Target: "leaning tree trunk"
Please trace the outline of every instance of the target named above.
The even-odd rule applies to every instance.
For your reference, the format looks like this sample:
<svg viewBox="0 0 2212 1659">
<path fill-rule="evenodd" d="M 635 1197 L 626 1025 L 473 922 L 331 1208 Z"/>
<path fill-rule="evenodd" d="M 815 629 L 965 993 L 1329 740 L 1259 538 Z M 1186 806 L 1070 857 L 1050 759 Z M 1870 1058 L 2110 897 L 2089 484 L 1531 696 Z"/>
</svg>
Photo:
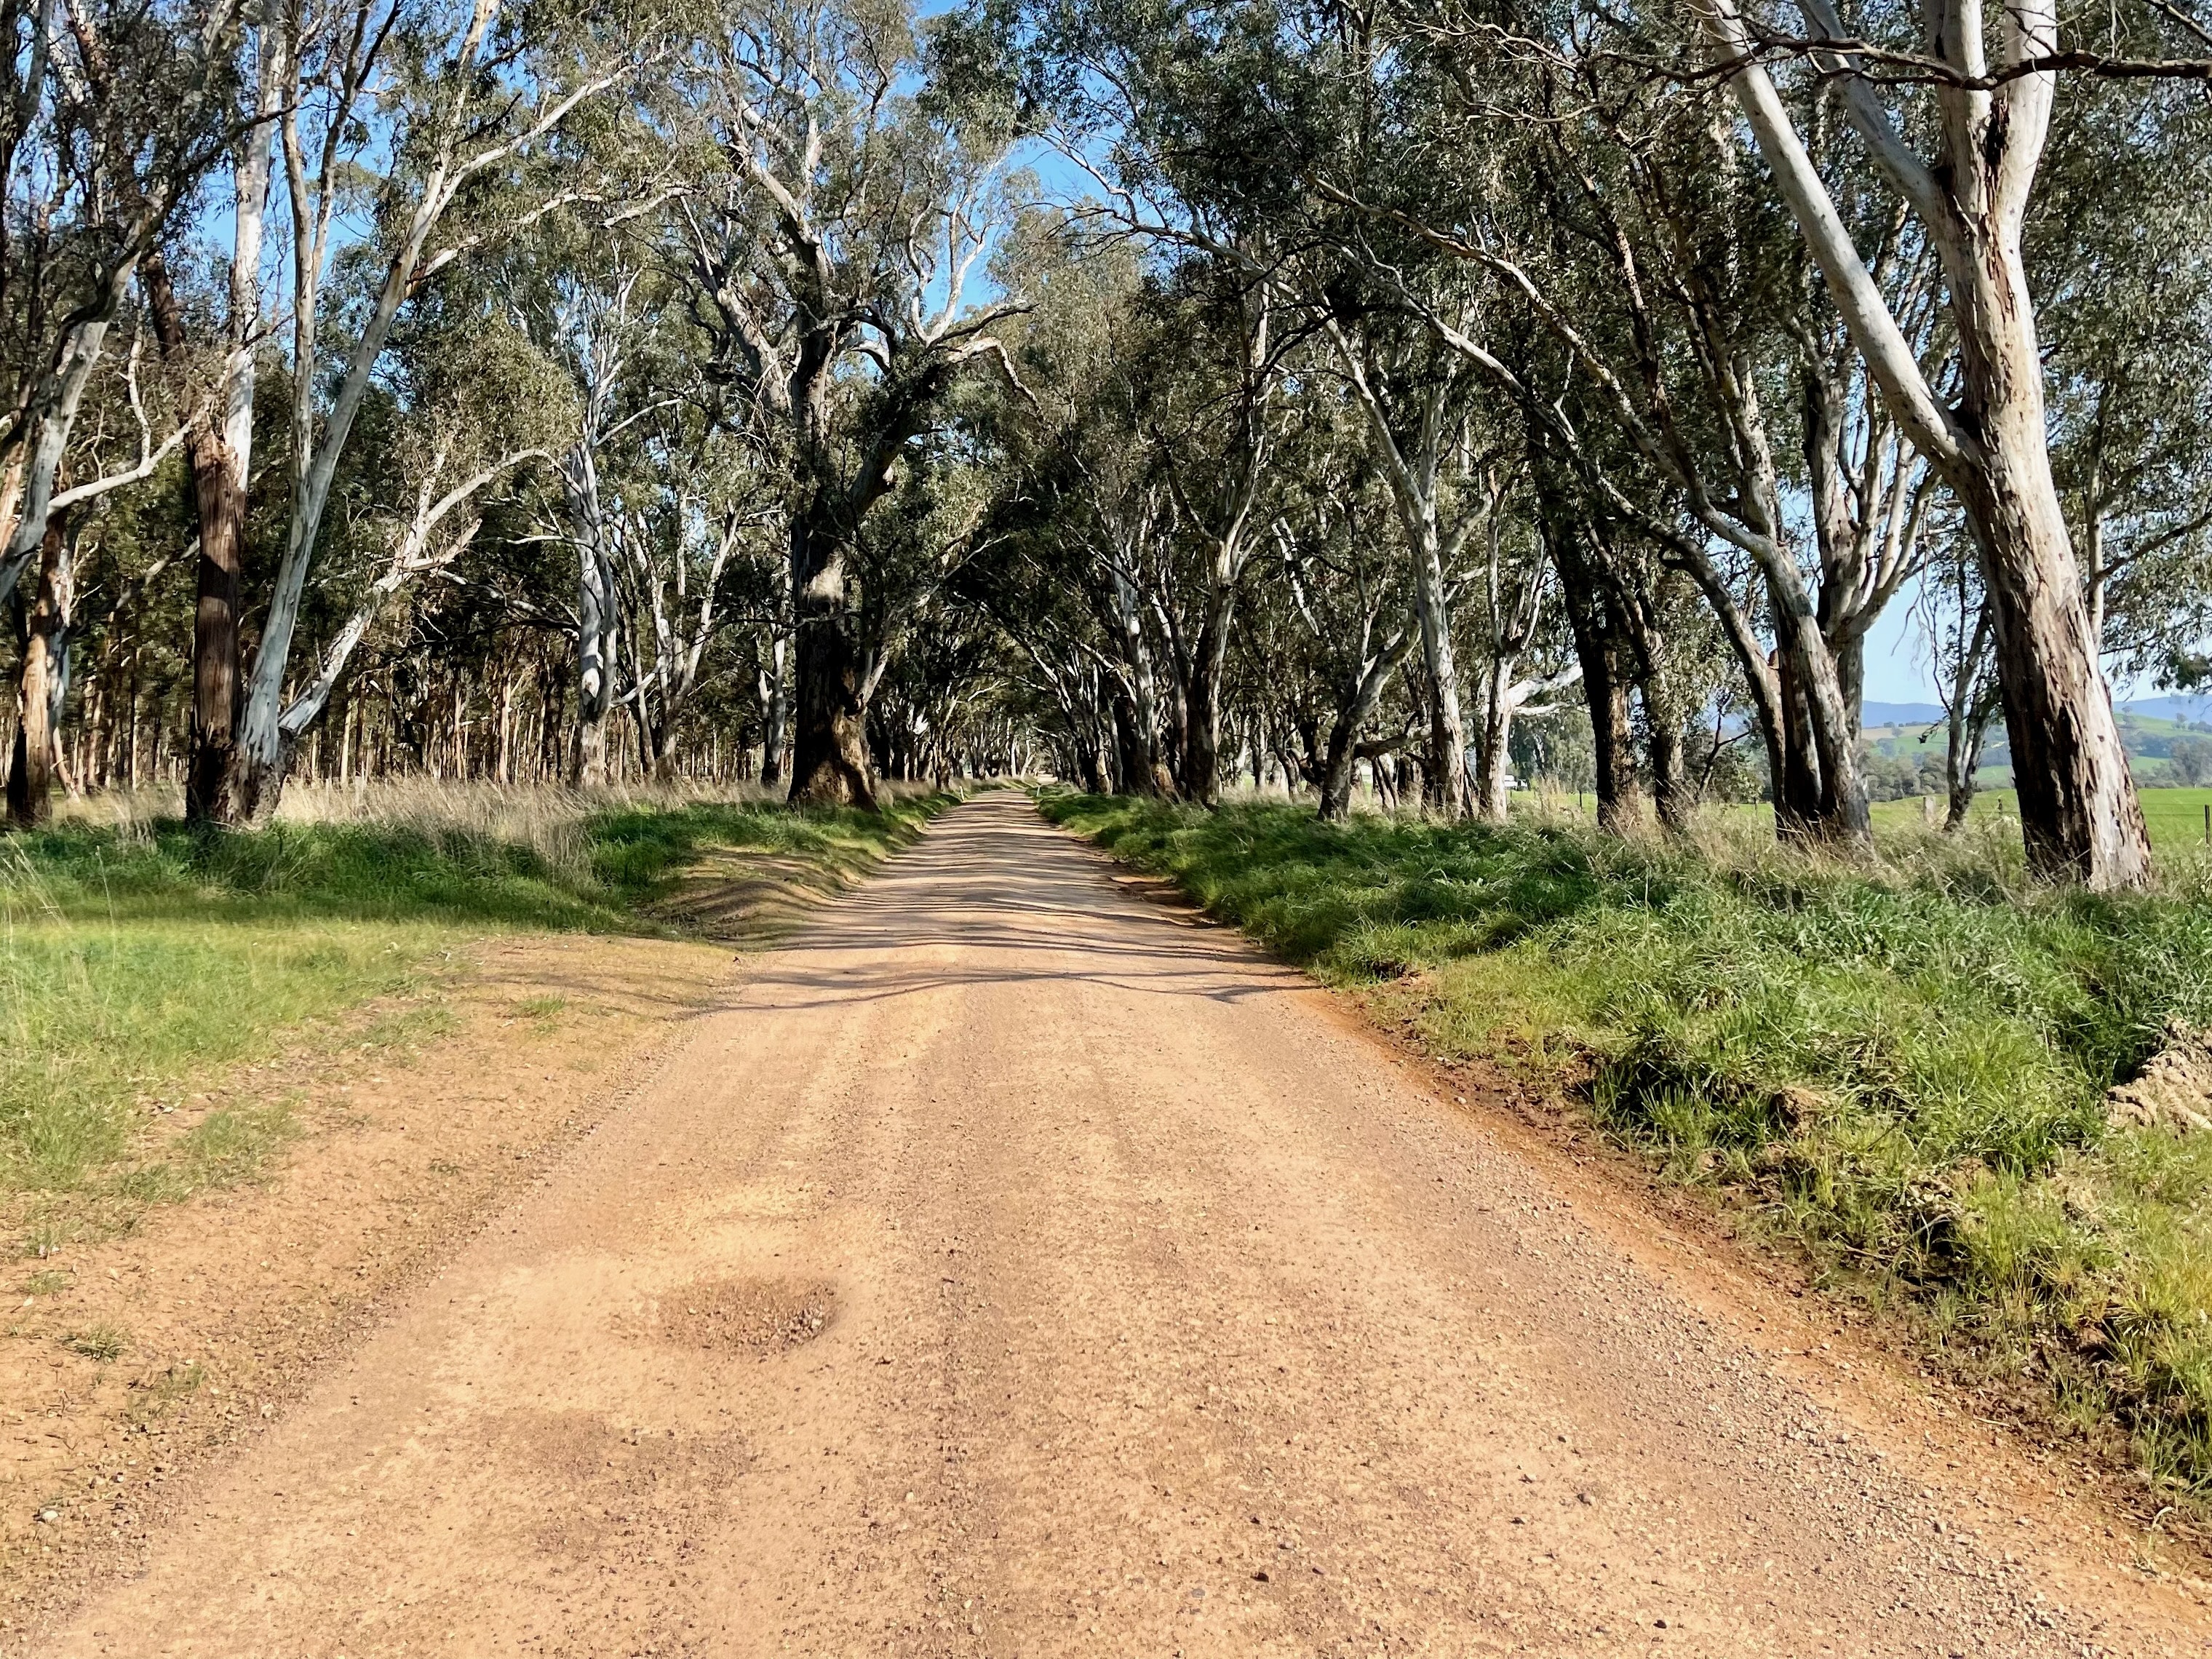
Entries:
<svg viewBox="0 0 2212 1659">
<path fill-rule="evenodd" d="M 86 387 L 98 362 L 122 289 L 135 271 L 135 258 L 106 276 L 94 308 L 82 315 L 64 337 L 59 359 L 39 380 L 19 422 L 25 458 L 21 494 L 4 552 L 0 550 L 0 603 L 12 597 L 21 576 L 35 559 L 42 561 L 52 496 Z"/>
<path fill-rule="evenodd" d="M 2021 231 L 2055 98 L 2056 71 L 2046 60 L 2058 50 L 2057 9 L 2039 2 L 2008 7 L 2002 43 L 2005 88 L 1937 85 L 1939 161 L 1907 173 L 1888 163 L 1940 259 L 1959 362 L 1957 412 L 1947 413 L 1928 385 L 1776 91 L 1733 0 L 1713 0 L 1696 15 L 1727 67 L 1730 86 L 1850 331 L 1894 416 L 1959 499 L 1981 553 L 2027 858 L 2037 874 L 2106 890 L 2142 886 L 2152 876 L 2149 841 L 2100 664 L 2081 579 L 2051 472 L 2040 349 L 2021 252 Z M 1988 45 L 1972 9 L 1929 5 L 1931 44 L 1950 65 L 1978 75 Z"/>
<path fill-rule="evenodd" d="M 1325 821 L 1340 821 L 1348 814 L 1354 781 L 1358 734 L 1370 719 L 1392 676 L 1403 665 L 1419 635 L 1410 618 L 1376 657 L 1366 665 L 1348 700 L 1339 708 L 1328 739 L 1325 760 L 1318 784 L 1320 797 L 1318 817 Z M 1374 761 L 1379 770 L 1380 757 Z"/>
<path fill-rule="evenodd" d="M 2033 151 L 2011 149 L 2041 139 L 2040 117 L 2051 94 L 2047 75 L 2024 79 L 2019 98 L 2029 100 L 2021 132 L 2009 132 L 1991 104 L 1955 99 L 1947 128 L 1954 155 L 1983 131 L 1973 118 L 1983 116 L 1996 157 L 1958 182 L 1950 217 L 1934 238 L 1944 269 L 1960 360 L 1959 426 L 1975 441 L 1949 477 L 1980 548 L 2027 854 L 2038 874 L 2106 890 L 2142 886 L 2152 875 L 2149 841 L 2105 679 L 2079 571 L 2051 470 L 2041 355 L 2020 243 Z M 2027 8 L 2023 30 L 2040 45 L 2057 40 L 2056 12 Z"/>
<path fill-rule="evenodd" d="M 833 532 L 811 513 L 797 514 L 793 520 L 791 559 L 796 622 L 792 779 L 788 799 L 793 805 L 875 807 L 876 793 L 866 741 L 863 656 L 854 634 L 850 586 L 842 547 Z"/>
</svg>

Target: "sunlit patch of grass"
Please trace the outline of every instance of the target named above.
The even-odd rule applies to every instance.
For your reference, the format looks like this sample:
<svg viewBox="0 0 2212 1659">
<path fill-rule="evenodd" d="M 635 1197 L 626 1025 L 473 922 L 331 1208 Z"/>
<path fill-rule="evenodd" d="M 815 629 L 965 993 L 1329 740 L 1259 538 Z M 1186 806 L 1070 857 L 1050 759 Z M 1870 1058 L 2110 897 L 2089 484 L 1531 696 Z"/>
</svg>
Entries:
<svg viewBox="0 0 2212 1659">
<path fill-rule="evenodd" d="M 945 799 L 908 796 L 876 812 L 795 812 L 760 797 L 705 799 L 697 788 L 592 793 L 413 785 L 360 793 L 302 792 L 292 813 L 264 830 L 210 833 L 127 812 L 0 838 L 0 1192 L 76 1193 L 149 1203 L 248 1176 L 289 1132 L 282 1115 L 216 1113 L 149 1158 L 137 1154 L 145 1132 L 212 1072 L 271 1056 L 290 1033 L 381 996 L 401 1000 L 349 1039 L 370 1053 L 418 1048 L 453 1029 L 453 1012 L 436 998 L 402 996 L 431 985 L 457 948 L 485 933 L 523 928 L 671 933 L 678 922 L 645 909 L 707 853 L 761 848 L 805 862 L 833 883 L 856 876 L 916 834 Z M 42 1200 L 23 1239 L 28 1255 L 82 1237 L 82 1215 Z"/>
<path fill-rule="evenodd" d="M 1775 847 L 1770 832 L 1717 815 L 1685 846 L 1601 839 L 1559 811 L 1494 828 L 1369 817 L 1332 827 L 1290 805 L 1241 805 L 1213 811 L 1064 796 L 1045 810 L 1184 889 L 1281 953 L 1405 1016 L 1438 1054 L 1490 1058 L 1578 1091 L 1594 1120 L 1672 1178 L 1734 1193 L 1761 1230 L 1796 1242 L 1822 1279 L 1913 1314 L 1927 1340 L 1971 1374 L 2036 1376 L 2066 1419 L 2118 1426 L 2156 1480 L 2212 1506 L 2212 1137 L 2107 1127 L 2102 1097 L 2154 1052 L 2168 1018 L 2212 1024 L 2212 880 L 2189 858 L 2163 858 L 2161 893 L 2116 898 L 2035 887 L 1999 825 L 1976 825 L 1962 838 L 1893 836 L 1881 865 L 1861 867 Z"/>
<path fill-rule="evenodd" d="M 560 995 L 543 995 L 522 999 L 513 1004 L 514 1017 L 528 1023 L 540 1035 L 549 1034 L 556 1030 L 562 1016 L 568 1007 L 568 999 Z"/>
</svg>

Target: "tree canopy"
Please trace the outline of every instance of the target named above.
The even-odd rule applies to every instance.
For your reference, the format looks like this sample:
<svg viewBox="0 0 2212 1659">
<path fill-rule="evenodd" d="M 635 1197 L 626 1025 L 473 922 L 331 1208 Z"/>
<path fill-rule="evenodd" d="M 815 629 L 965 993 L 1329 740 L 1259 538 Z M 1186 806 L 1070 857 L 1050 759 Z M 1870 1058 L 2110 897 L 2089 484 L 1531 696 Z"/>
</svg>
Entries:
<svg viewBox="0 0 2212 1659">
<path fill-rule="evenodd" d="M 179 781 L 193 818 L 235 823 L 273 811 L 288 781 L 402 771 L 592 783 L 629 774 L 761 779 L 808 803 L 867 803 L 883 779 L 1039 765 L 1088 787 L 1213 802 L 1244 778 L 1316 802 L 1500 817 L 1516 783 L 1589 790 L 1606 829 L 1686 829 L 1701 799 L 1765 799 L 1782 836 L 1863 848 L 1872 795 L 1909 785 L 1963 811 L 2000 723 L 2031 864 L 2050 878 L 2120 888 L 2148 880 L 2148 844 L 2111 683 L 2200 684 L 2212 624 L 2212 23 L 2166 0 L 2087 13 L 1782 0 L 1620 9 L 1564 0 L 981 0 L 924 17 L 903 0 L 635 0 L 609 8 L 469 0 L 6 0 L 11 77 L 0 104 L 0 336 L 13 390 L 0 434 L 0 580 L 19 641 L 9 811 L 34 822 L 55 792 Z M 1899 778 L 1863 731 L 1870 642 L 1916 636 L 1941 690 L 1943 763 Z"/>
</svg>

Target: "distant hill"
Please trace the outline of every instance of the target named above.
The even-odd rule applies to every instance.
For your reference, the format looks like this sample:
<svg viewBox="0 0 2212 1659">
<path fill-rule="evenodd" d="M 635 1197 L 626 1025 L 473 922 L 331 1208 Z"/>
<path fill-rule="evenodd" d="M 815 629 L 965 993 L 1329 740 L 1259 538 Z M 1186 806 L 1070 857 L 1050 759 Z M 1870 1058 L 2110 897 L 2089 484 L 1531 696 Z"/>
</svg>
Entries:
<svg viewBox="0 0 2212 1659">
<path fill-rule="evenodd" d="M 2151 698 L 2131 700 L 2120 705 L 2121 712 L 2147 718 L 2199 725 L 2212 725 L 2212 694 L 2170 694 Z"/>
<path fill-rule="evenodd" d="M 2137 720 L 2212 726 L 2212 694 L 2170 694 L 2148 698 L 2131 699 L 2118 705 L 2118 713 Z M 1892 702 L 1869 700 L 1863 704 L 1862 726 L 1868 728 L 1923 727 L 1944 722 L 1947 717 L 1941 705 L 1931 702 Z"/>
<path fill-rule="evenodd" d="M 2212 696 L 2175 694 L 2124 701 L 2117 708 L 2123 744 L 2140 781 L 2148 784 L 2173 781 L 2169 764 L 2175 740 L 2212 730 Z M 1863 727 L 1875 754 L 1889 759 L 1923 761 L 1923 757 L 1940 755 L 1946 740 L 1946 716 L 1941 706 L 1931 702 L 1891 702 L 1869 701 L 1863 705 Z M 1994 724 L 1984 748 L 1982 775 L 1985 786 L 2009 781 L 2009 755 L 2002 718 Z"/>
<path fill-rule="evenodd" d="M 1863 704 L 1862 728 L 1911 726 L 1920 727 L 1944 722 L 1948 718 L 1942 705 L 1930 702 L 1890 702 L 1869 701 Z"/>
</svg>

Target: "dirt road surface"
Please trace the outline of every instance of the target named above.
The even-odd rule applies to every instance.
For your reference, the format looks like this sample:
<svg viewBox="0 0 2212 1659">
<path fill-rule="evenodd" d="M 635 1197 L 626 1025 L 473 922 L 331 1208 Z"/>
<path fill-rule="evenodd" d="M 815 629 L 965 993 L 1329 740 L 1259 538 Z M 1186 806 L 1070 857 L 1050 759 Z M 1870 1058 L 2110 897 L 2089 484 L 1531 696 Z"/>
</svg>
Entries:
<svg viewBox="0 0 2212 1659">
<path fill-rule="evenodd" d="M 1933 1454 L 1908 1413 L 1868 1424 L 1774 1357 L 1774 1337 L 1699 1309 L 1482 1119 L 1431 1094 L 1294 974 L 1115 886 L 1103 861 L 1002 794 L 960 808 L 883 876 L 758 963 L 636 1097 L 481 1236 L 158 1534 L 148 1557 L 46 1643 L 55 1655 L 972 1656 L 2063 1654 L 2207 1651 L 2203 1610 L 2098 1556 L 2070 1509 L 2019 1516 L 1999 1474 Z"/>
</svg>

